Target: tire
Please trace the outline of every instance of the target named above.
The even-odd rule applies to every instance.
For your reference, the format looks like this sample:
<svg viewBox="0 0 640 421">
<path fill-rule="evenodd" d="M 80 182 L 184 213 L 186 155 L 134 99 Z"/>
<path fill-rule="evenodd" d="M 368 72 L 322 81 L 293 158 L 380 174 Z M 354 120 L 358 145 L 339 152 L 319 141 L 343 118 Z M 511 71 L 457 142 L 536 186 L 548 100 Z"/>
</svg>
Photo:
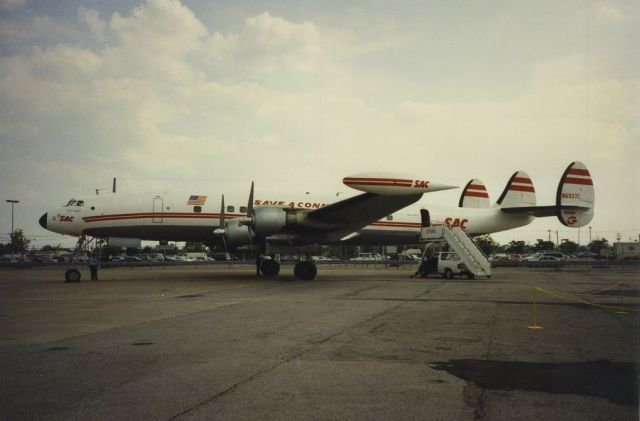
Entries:
<svg viewBox="0 0 640 421">
<path fill-rule="evenodd" d="M 296 278 L 304 280 L 312 280 L 316 277 L 317 273 L 317 269 L 316 265 L 311 262 L 300 262 L 295 265 L 294 270 L 294 274 Z"/>
<path fill-rule="evenodd" d="M 280 268 L 280 264 L 275 260 L 270 259 L 268 260 L 263 260 L 261 264 L 260 269 L 263 275 L 268 276 L 275 276 L 279 274 Z"/>
<path fill-rule="evenodd" d="M 474 276 L 476 275 L 470 272 L 466 272 L 468 273 L 466 275 L 468 279 L 475 279 L 476 276 Z"/>
<path fill-rule="evenodd" d="M 444 272 L 444 277 L 447 279 L 453 279 L 454 275 L 453 271 L 449 268 L 446 268 Z"/>
<path fill-rule="evenodd" d="M 65 282 L 71 283 L 80 282 L 81 280 L 81 276 L 80 272 L 76 269 L 70 269 L 66 271 L 65 276 Z"/>
</svg>

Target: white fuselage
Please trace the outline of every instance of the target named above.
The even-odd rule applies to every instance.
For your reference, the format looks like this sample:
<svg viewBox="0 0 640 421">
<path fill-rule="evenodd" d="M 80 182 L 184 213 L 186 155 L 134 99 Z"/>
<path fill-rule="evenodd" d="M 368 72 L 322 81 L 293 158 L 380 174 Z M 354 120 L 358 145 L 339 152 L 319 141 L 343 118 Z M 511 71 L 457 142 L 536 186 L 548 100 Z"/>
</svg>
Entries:
<svg viewBox="0 0 640 421">
<path fill-rule="evenodd" d="M 190 195 L 186 193 L 165 192 L 156 194 L 148 193 L 121 193 L 90 196 L 72 200 L 66 205 L 50 210 L 41 218 L 40 223 L 47 229 L 58 233 L 76 236 L 84 234 L 96 237 L 122 237 L 161 241 L 197 241 L 217 243 L 221 241 L 212 231 L 220 226 L 220 195 L 208 195 L 202 204 L 188 204 Z M 427 206 L 417 203 L 362 228 L 345 244 L 410 244 L 419 242 L 421 223 L 420 209 L 428 209 L 432 226 L 444 225 L 460 226 L 471 235 L 485 234 L 511 229 L 529 224 L 534 218 L 530 216 L 505 214 L 497 207 L 483 209 Z M 254 207 L 268 205 L 288 208 L 314 210 L 329 205 L 333 201 L 306 195 L 303 199 L 279 196 L 257 197 L 254 201 Z M 246 216 L 246 198 L 241 199 L 239 195 L 225 197 L 225 220 Z"/>
</svg>

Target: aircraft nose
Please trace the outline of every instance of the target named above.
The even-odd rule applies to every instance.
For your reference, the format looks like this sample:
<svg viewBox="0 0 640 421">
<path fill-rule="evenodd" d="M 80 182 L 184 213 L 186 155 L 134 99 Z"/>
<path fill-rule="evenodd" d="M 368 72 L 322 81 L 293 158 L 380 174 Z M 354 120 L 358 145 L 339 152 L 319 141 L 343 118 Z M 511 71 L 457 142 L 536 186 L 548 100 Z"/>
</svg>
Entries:
<svg viewBox="0 0 640 421">
<path fill-rule="evenodd" d="M 44 228 L 47 229 L 47 213 L 46 213 L 42 215 L 39 220 L 39 224 Z"/>
</svg>

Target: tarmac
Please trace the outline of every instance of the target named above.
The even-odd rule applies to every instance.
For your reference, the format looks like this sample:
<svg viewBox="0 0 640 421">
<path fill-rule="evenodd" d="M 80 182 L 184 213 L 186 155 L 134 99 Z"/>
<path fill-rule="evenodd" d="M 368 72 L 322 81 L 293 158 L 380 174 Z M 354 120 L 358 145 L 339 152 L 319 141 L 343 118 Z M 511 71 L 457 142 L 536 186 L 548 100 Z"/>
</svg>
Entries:
<svg viewBox="0 0 640 421">
<path fill-rule="evenodd" d="M 408 278 L 415 268 L 321 266 L 316 281 L 294 280 L 291 267 L 283 267 L 280 278 L 256 278 L 252 267 L 201 266 L 185 267 L 101 269 L 98 282 L 63 283 L 63 269 L 0 269 L 0 420 L 44 419 L 65 420 L 111 419 L 160 420 L 222 419 L 321 420 L 397 419 L 414 420 L 638 420 L 638 397 L 640 278 L 638 270 L 572 270 L 513 268 L 496 268 L 491 279 Z"/>
</svg>

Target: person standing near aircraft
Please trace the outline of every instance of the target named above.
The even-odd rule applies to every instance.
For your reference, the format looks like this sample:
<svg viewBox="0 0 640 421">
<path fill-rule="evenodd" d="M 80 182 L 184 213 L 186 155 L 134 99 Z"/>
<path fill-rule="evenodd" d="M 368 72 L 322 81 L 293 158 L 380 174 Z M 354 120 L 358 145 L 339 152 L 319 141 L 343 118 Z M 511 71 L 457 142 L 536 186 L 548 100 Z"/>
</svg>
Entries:
<svg viewBox="0 0 640 421">
<path fill-rule="evenodd" d="M 99 261 L 96 255 L 94 254 L 93 254 L 89 257 L 88 264 L 91 274 L 91 280 L 94 281 L 98 281 L 98 273 Z"/>
</svg>

